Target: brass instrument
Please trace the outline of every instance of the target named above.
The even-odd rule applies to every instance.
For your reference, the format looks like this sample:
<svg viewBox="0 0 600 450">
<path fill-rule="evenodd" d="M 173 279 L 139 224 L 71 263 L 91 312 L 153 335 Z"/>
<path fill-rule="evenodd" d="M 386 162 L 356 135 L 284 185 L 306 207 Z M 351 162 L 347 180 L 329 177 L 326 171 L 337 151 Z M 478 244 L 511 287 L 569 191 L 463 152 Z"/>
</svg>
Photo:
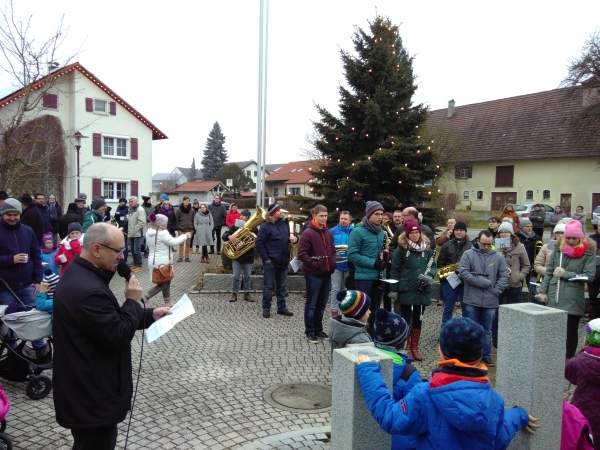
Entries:
<svg viewBox="0 0 600 450">
<path fill-rule="evenodd" d="M 458 268 L 460 263 L 456 261 L 456 263 L 451 264 L 444 267 L 438 270 L 438 278 L 441 280 L 446 278 L 451 274 L 455 272 Z"/>
<path fill-rule="evenodd" d="M 235 242 L 229 241 L 225 242 L 223 248 L 224 255 L 233 260 L 237 259 L 244 254 L 253 248 L 253 245 L 256 240 L 256 235 L 250 231 L 261 224 L 265 221 L 267 212 L 259 205 L 255 205 L 257 210 L 248 220 L 243 227 L 239 228 L 233 235 L 236 239 Z"/>
<path fill-rule="evenodd" d="M 388 224 L 382 224 L 382 229 L 386 232 L 386 236 L 384 239 L 384 245 L 385 249 L 389 249 L 389 246 L 394 235 L 394 234 L 391 230 Z"/>
<path fill-rule="evenodd" d="M 287 222 L 290 236 L 294 236 L 297 235 L 296 231 L 296 227 L 298 223 L 298 218 L 292 217 L 293 216 L 288 216 L 288 218 L 284 220 Z M 291 261 L 294 257 L 294 245 L 290 240 L 289 247 L 289 258 Z M 289 213 L 283 209 L 280 211 L 284 211 L 284 213 Z"/>
</svg>

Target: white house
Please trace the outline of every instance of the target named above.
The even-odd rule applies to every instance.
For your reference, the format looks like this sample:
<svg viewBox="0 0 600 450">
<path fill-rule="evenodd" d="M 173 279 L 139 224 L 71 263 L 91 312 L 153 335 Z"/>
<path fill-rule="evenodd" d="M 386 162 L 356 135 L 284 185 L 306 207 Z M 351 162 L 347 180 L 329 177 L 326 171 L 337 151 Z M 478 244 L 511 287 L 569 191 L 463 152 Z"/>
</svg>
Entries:
<svg viewBox="0 0 600 450">
<path fill-rule="evenodd" d="M 73 63 L 50 74 L 32 86 L 32 90 L 41 89 L 50 79 L 54 83 L 45 95 L 38 109 L 30 114 L 32 119 L 45 115 L 56 116 L 60 121 L 64 137 L 71 136 L 77 131 L 87 138 L 82 138 L 79 155 L 80 185 L 78 190 L 76 139 L 66 139 L 66 172 L 63 205 L 73 201 L 79 191 L 88 194 L 88 203 L 93 196 L 103 195 L 109 204 L 116 205 L 120 197 L 139 196 L 152 192 L 152 141 L 160 139 L 167 139 L 166 135 L 133 107 L 79 63 Z M 20 98 L 25 95 L 22 89 L 0 98 L 0 114 L 10 114 L 15 111 Z"/>
</svg>

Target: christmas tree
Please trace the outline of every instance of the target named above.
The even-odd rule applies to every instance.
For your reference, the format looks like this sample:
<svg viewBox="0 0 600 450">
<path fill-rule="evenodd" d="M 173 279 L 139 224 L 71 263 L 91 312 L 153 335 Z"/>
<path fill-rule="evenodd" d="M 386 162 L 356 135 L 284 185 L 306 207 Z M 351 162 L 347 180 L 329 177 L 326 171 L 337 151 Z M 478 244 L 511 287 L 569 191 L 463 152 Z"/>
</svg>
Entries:
<svg viewBox="0 0 600 450">
<path fill-rule="evenodd" d="M 225 137 L 218 122 L 215 122 L 210 132 L 206 142 L 202 161 L 203 175 L 202 180 L 215 180 L 217 174 L 225 164 L 228 158 L 226 149 L 224 147 Z"/>
<path fill-rule="evenodd" d="M 413 105 L 412 98 L 417 88 L 412 67 L 413 58 L 403 46 L 398 29 L 388 18 L 378 16 L 369 25 L 368 33 L 357 27 L 352 39 L 356 54 L 342 50 L 341 55 L 348 87 L 340 86 L 339 116 L 317 105 L 321 120 L 314 123 L 316 134 L 314 145 L 321 159 L 310 170 L 314 176 L 312 184 L 313 193 L 324 198 L 294 198 L 305 207 L 322 202 L 332 211 L 347 209 L 359 217 L 363 214 L 366 201 L 375 200 L 381 202 L 387 210 L 410 205 L 418 205 L 432 198 L 431 188 L 423 186 L 437 177 L 436 156 L 421 134 L 421 127 L 427 118 L 427 109 L 423 104 Z"/>
</svg>

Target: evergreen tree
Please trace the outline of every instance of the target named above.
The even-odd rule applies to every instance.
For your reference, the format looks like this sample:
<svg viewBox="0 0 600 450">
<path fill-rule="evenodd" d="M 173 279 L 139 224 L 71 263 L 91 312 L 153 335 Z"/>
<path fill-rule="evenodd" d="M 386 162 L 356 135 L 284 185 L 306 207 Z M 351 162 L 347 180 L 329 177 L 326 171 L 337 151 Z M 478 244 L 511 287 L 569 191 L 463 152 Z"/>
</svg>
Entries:
<svg viewBox="0 0 600 450">
<path fill-rule="evenodd" d="M 227 185 L 227 180 L 232 179 L 232 185 L 229 189 L 233 192 L 235 199 L 239 193 L 243 191 L 247 191 L 253 186 L 253 180 L 245 174 L 245 172 L 235 163 L 231 163 L 224 166 L 216 175 L 215 179 L 222 182 L 223 184 Z"/>
<path fill-rule="evenodd" d="M 217 174 L 225 164 L 228 158 L 226 149 L 224 148 L 225 136 L 222 132 L 219 123 L 215 122 L 210 132 L 206 142 L 202 161 L 201 161 L 203 169 L 203 180 L 215 180 Z"/>
<path fill-rule="evenodd" d="M 413 105 L 412 98 L 417 88 L 412 68 L 412 58 L 402 44 L 397 25 L 393 25 L 389 18 L 377 16 L 369 25 L 369 33 L 357 27 L 352 39 L 356 53 L 355 57 L 342 49 L 341 56 L 349 89 L 340 85 L 339 117 L 317 105 L 321 120 L 314 123 L 316 134 L 314 145 L 321 158 L 313 167 L 313 193 L 325 197 L 316 201 L 325 204 L 330 210 L 347 209 L 360 217 L 364 213 L 365 201 L 374 200 L 381 202 L 388 211 L 400 206 L 415 205 L 431 199 L 431 189 L 422 185 L 438 176 L 435 155 L 421 134 L 421 125 L 427 120 L 427 109 L 423 104 Z M 306 207 L 316 202 L 310 198 L 294 198 Z"/>
<path fill-rule="evenodd" d="M 189 172 L 189 176 L 187 177 L 191 180 L 195 178 L 197 174 L 197 171 L 195 163 L 195 158 L 194 156 Z"/>
</svg>

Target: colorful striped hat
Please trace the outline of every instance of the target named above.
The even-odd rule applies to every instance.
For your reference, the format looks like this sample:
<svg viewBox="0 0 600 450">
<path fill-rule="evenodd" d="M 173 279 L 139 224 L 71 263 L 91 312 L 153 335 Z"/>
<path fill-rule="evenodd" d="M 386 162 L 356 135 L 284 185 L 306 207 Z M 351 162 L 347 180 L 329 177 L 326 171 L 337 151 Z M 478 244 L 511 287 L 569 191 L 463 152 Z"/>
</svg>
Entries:
<svg viewBox="0 0 600 450">
<path fill-rule="evenodd" d="M 379 210 L 384 211 L 382 204 L 376 201 L 367 201 L 366 203 L 365 214 L 368 218 L 369 217 L 375 212 Z"/>
<path fill-rule="evenodd" d="M 584 328 L 585 338 L 589 344 L 595 346 L 600 346 L 600 318 L 589 321 L 586 325 L 585 330 Z"/>
<path fill-rule="evenodd" d="M 340 290 L 337 294 L 337 298 L 340 302 L 339 309 L 344 316 L 352 318 L 359 319 L 366 313 L 369 308 L 371 303 L 371 299 L 366 293 L 354 290 Z"/>
</svg>

